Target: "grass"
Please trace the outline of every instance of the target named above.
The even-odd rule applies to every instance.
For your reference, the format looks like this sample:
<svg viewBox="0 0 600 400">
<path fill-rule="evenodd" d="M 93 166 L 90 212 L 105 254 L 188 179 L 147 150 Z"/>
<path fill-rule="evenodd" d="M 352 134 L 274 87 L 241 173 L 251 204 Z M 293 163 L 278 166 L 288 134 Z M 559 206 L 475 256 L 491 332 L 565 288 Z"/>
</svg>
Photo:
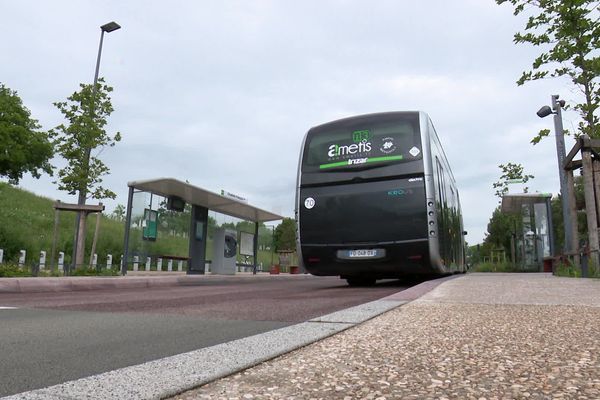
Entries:
<svg viewBox="0 0 600 400">
<path fill-rule="evenodd" d="M 21 268 L 16 265 L 12 264 L 4 264 L 0 266 L 0 277 L 29 277 L 33 276 L 29 268 Z"/>
<path fill-rule="evenodd" d="M 0 277 L 31 277 L 35 276 L 40 277 L 57 277 L 63 275 L 56 271 L 52 271 L 47 269 L 39 271 L 35 268 L 25 265 L 20 268 L 17 264 L 10 263 L 6 264 L 0 264 Z"/>
<path fill-rule="evenodd" d="M 578 278 L 582 277 L 582 270 L 580 267 L 576 266 L 569 262 L 560 262 L 555 268 L 554 274 L 557 276 L 566 277 L 571 277 Z M 592 263 L 588 267 L 588 277 L 600 279 L 600 268 Z"/>
<path fill-rule="evenodd" d="M 520 266 L 513 267 L 512 263 L 507 262 L 503 263 L 498 263 L 485 262 L 474 265 L 470 270 L 470 272 L 523 272 L 523 270 L 518 268 Z"/>
<path fill-rule="evenodd" d="M 469 272 L 528 272 L 519 266 L 513 267 L 511 263 L 496 263 L 485 262 L 474 265 Z M 581 268 L 574 265 L 568 262 L 562 262 L 555 267 L 554 271 L 554 275 L 564 277 L 571 277 L 578 278 L 582 277 L 582 273 Z M 600 279 L 600 268 L 592 264 L 590 264 L 588 268 L 588 278 L 596 278 Z"/>
<path fill-rule="evenodd" d="M 120 275 L 120 271 L 115 268 L 110 269 L 82 268 L 77 268 L 72 272 L 71 276 L 116 276 Z"/>
</svg>

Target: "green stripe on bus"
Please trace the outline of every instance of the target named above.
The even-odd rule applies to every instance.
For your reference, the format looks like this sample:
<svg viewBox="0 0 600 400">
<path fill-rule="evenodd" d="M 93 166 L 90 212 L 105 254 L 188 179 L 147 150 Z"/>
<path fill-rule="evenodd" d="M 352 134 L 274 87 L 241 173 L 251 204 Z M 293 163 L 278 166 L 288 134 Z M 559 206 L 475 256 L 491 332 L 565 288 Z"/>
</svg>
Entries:
<svg viewBox="0 0 600 400">
<path fill-rule="evenodd" d="M 365 163 L 380 162 L 385 161 L 400 160 L 404 159 L 402 155 L 398 155 L 396 156 L 388 156 L 368 158 Z M 320 169 L 324 169 L 344 166 L 349 165 L 347 161 L 341 161 L 343 162 L 338 162 L 326 164 L 323 164 L 319 166 Z M 361 164 L 356 164 L 359 165 Z"/>
<path fill-rule="evenodd" d="M 319 168 L 322 169 L 330 168 L 335 167 L 344 166 L 348 165 L 348 162 L 346 161 L 342 161 L 344 162 L 339 162 L 326 164 L 320 165 Z"/>
<path fill-rule="evenodd" d="M 385 161 L 398 160 L 402 160 L 404 156 L 400 155 L 396 155 L 398 156 L 390 156 L 376 157 L 367 159 L 366 163 Z"/>
</svg>

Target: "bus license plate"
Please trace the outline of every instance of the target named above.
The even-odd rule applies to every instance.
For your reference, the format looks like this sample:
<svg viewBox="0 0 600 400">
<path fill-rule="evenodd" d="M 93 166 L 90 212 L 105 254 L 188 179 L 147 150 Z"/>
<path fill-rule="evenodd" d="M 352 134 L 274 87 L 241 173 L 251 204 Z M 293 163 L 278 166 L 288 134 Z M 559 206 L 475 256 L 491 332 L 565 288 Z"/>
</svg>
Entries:
<svg viewBox="0 0 600 400">
<path fill-rule="evenodd" d="M 349 250 L 348 253 L 348 257 L 353 258 L 369 258 L 376 257 L 377 255 L 377 250 L 371 249 L 361 249 L 357 250 Z"/>
</svg>

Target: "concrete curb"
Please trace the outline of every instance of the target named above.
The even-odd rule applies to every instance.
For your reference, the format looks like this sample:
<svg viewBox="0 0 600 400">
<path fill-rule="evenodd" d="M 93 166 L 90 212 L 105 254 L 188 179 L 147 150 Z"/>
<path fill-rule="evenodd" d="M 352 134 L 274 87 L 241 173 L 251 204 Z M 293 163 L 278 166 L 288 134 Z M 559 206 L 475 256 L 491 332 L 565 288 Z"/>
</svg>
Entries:
<svg viewBox="0 0 600 400">
<path fill-rule="evenodd" d="M 200 285 L 207 280 L 240 281 L 251 280 L 269 280 L 292 276 L 296 279 L 304 279 L 306 275 L 270 275 L 266 274 L 256 275 L 249 274 L 232 276 L 214 275 L 185 275 L 153 276 L 85 277 L 72 277 L 38 278 L 33 277 L 21 278 L 0 278 L 0 293 L 17 293 L 62 292 L 96 290 L 129 289 L 155 287 L 190 286 Z"/>
<path fill-rule="evenodd" d="M 5 400 L 32 400 L 45 399 L 54 400 L 77 399 L 121 399 L 125 398 L 146 399 L 164 399 L 243 370 L 310 344 L 355 326 L 417 298 L 433 289 L 452 277 L 427 282 L 385 298 L 319 317 L 306 322 L 218 345 L 88 377 L 45 388 L 9 396 Z M 401 296 L 404 291 L 409 293 Z"/>
</svg>

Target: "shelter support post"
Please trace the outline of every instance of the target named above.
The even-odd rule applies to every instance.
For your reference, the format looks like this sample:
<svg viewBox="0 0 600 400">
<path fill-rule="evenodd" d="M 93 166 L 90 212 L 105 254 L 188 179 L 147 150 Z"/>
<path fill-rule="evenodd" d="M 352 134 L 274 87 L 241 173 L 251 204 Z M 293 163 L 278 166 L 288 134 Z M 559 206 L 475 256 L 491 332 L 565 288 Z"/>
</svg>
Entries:
<svg viewBox="0 0 600 400">
<path fill-rule="evenodd" d="M 511 234 L 511 259 L 513 270 L 516 270 L 517 259 L 516 250 L 517 224 L 517 223 L 516 219 L 513 219 L 513 230 Z"/>
<path fill-rule="evenodd" d="M 254 261 L 253 270 L 253 274 L 256 274 L 257 269 L 258 265 L 258 242 L 259 226 L 259 222 L 255 222 L 255 229 L 253 241 L 253 248 L 254 258 L 253 256 Z"/>
<path fill-rule="evenodd" d="M 590 258 L 595 265 L 598 265 L 598 250 L 599 246 L 598 237 L 598 229 L 596 209 L 596 202 L 594 194 L 594 189 L 593 166 L 590 148 L 582 148 L 582 163 L 584 183 L 584 191 L 586 207 L 586 214 L 587 218 Z"/>
<path fill-rule="evenodd" d="M 208 222 L 208 208 L 201 206 L 193 205 L 190 223 L 189 248 L 189 254 L 187 274 L 205 274 L 206 252 L 206 242 Z"/>
<path fill-rule="evenodd" d="M 129 239 L 131 224 L 132 205 L 133 201 L 134 188 L 130 185 L 127 204 L 125 226 L 124 237 L 123 260 L 121 272 L 124 277 L 127 273 L 127 269 L 129 253 Z"/>
</svg>

